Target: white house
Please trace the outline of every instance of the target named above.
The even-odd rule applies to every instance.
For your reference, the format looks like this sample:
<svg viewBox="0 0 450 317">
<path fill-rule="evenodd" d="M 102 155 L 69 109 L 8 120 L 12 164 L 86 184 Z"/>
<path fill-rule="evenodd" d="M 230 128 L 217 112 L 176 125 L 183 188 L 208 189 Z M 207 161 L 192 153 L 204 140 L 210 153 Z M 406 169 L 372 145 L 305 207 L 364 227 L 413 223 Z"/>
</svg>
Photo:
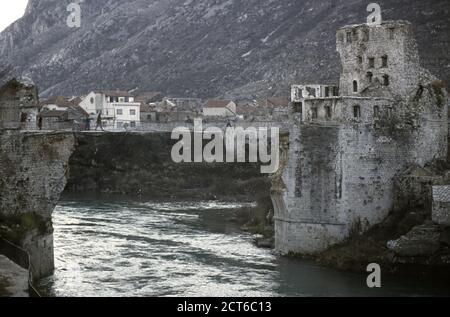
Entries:
<svg viewBox="0 0 450 317">
<path fill-rule="evenodd" d="M 230 100 L 208 100 L 204 106 L 203 107 L 203 115 L 206 116 L 227 117 L 236 116 L 236 110 L 237 106 L 236 106 L 235 102 L 234 102 Z"/>
<path fill-rule="evenodd" d="M 121 91 L 94 91 L 90 93 L 81 101 L 80 106 L 88 113 L 95 118 L 100 112 L 105 126 L 107 126 L 120 129 L 127 126 L 131 128 L 134 128 L 140 125 L 140 110 L 141 102 L 135 102 L 134 97 L 127 92 Z"/>
</svg>

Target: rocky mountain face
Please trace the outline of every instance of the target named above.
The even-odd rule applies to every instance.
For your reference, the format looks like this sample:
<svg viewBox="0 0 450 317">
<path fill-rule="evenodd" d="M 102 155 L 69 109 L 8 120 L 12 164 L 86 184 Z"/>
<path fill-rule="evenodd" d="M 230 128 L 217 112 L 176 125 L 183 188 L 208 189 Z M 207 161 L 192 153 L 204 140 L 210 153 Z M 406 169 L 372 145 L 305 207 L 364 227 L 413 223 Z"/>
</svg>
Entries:
<svg viewBox="0 0 450 317">
<path fill-rule="evenodd" d="M 365 22 L 367 16 L 366 7 L 372 1 L 348 0 L 85 0 L 81 3 L 82 15 L 81 28 L 69 28 L 66 23 L 69 13 L 66 9 L 71 0 L 30 0 L 24 17 L 0 34 L 0 64 L 16 73 L 25 74 L 36 82 L 42 95 L 62 94 L 67 95 L 84 94 L 93 89 L 122 89 L 157 90 L 173 96 L 254 98 L 258 96 L 287 95 L 291 83 L 337 83 L 341 66 L 335 48 L 335 32 L 342 25 Z M 446 0 L 423 1 L 419 0 L 378 0 L 385 20 L 408 20 L 414 24 L 423 65 L 443 80 L 450 80 L 450 14 L 450 2 Z"/>
</svg>

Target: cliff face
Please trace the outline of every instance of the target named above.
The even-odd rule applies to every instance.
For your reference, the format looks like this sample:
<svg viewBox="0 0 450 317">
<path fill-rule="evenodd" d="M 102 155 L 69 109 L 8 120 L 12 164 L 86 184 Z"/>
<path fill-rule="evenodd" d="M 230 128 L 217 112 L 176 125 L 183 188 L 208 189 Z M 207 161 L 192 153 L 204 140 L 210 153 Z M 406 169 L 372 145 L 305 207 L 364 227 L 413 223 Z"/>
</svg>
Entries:
<svg viewBox="0 0 450 317">
<path fill-rule="evenodd" d="M 66 175 L 68 171 L 68 162 L 74 146 L 74 137 L 69 134 L 47 134 L 23 133 L 15 132 L 4 132 L 0 134 L 0 176 L 0 189 L 2 194 L 0 198 L 0 208 L 2 215 L 13 216 L 22 213 L 33 213 L 45 219 L 49 219 L 52 211 L 59 199 L 59 195 L 64 189 L 66 182 Z"/>
<path fill-rule="evenodd" d="M 160 90 L 173 95 L 202 97 L 222 95 L 249 98 L 259 95 L 287 94 L 289 84 L 297 82 L 312 82 L 337 83 L 340 68 L 335 50 L 334 30 L 344 25 L 364 22 L 367 16 L 366 7 L 369 1 L 349 0 L 249 0 L 245 1 L 229 0 L 126 0 L 85 0 L 82 4 L 82 21 L 80 29 L 66 27 L 67 1 L 47 0 L 30 0 L 25 16 L 0 34 L 0 65 L 11 65 L 17 73 L 28 73 L 38 85 L 44 95 L 55 94 L 82 94 L 92 89 L 109 88 Z M 427 1 L 411 0 L 379 1 L 385 20 L 403 19 L 412 22 L 416 28 L 423 65 L 444 80 L 450 79 L 449 41 L 450 27 L 449 15 L 450 5 L 446 0 Z"/>
<path fill-rule="evenodd" d="M 178 141 L 172 140 L 170 133 L 133 134 L 90 133 L 77 135 L 77 147 L 70 161 L 70 176 L 66 190 L 68 192 L 104 193 L 125 194 L 133 196 L 144 196 L 152 198 L 179 199 L 208 199 L 247 200 L 254 201 L 256 197 L 262 194 L 268 196 L 270 187 L 270 179 L 260 172 L 260 164 L 242 163 L 237 164 L 216 163 L 212 164 L 204 163 L 174 163 L 171 157 L 172 146 Z"/>
</svg>

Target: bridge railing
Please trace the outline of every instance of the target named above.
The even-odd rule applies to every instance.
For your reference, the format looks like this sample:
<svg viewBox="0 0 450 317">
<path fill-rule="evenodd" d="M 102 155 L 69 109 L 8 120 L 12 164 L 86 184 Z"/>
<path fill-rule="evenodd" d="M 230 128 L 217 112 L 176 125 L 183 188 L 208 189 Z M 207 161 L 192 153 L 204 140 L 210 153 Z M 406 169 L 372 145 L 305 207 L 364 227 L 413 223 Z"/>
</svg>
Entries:
<svg viewBox="0 0 450 317">
<path fill-rule="evenodd" d="M 33 275 L 34 269 L 31 262 L 29 253 L 27 251 L 20 247 L 5 239 L 0 237 L 0 254 L 4 255 L 14 263 L 28 271 L 28 289 L 30 297 L 42 297 L 37 290 L 34 285 L 34 280 Z"/>
<path fill-rule="evenodd" d="M 103 125 L 102 129 L 108 132 L 122 132 L 126 131 L 131 132 L 172 132 L 175 128 L 185 127 L 193 131 L 194 129 L 194 122 L 181 122 L 168 122 L 164 123 L 158 122 L 138 122 L 133 126 L 127 123 L 123 124 L 119 127 L 116 125 Z M 289 123 L 278 121 L 256 121 L 258 122 L 244 121 L 229 122 L 223 121 L 202 121 L 202 128 L 205 129 L 215 127 L 224 130 L 230 126 L 235 128 L 240 127 L 245 129 L 250 128 L 272 128 L 276 127 L 282 130 L 289 130 Z M 101 127 L 91 126 L 91 131 L 97 129 L 99 132 Z M 80 130 L 83 131 L 82 127 Z"/>
<path fill-rule="evenodd" d="M 88 127 L 85 122 L 75 120 L 72 122 L 67 121 L 57 122 L 46 122 L 39 128 L 36 123 L 14 125 L 5 129 L 8 129 L 26 131 L 74 131 L 78 132 L 89 131 L 95 131 L 99 132 L 103 131 L 108 132 L 172 132 L 175 128 L 182 127 L 186 127 L 193 131 L 194 125 L 192 121 L 188 122 L 183 121 L 175 122 L 153 122 L 125 121 L 104 123 L 100 126 L 91 122 Z M 241 127 L 245 129 L 250 128 L 272 128 L 276 127 L 281 130 L 289 130 L 289 123 L 285 121 L 249 121 L 241 120 L 229 122 L 225 120 L 216 121 L 210 120 L 203 120 L 202 125 L 203 129 L 215 127 L 225 130 L 228 126 L 235 127 Z"/>
</svg>

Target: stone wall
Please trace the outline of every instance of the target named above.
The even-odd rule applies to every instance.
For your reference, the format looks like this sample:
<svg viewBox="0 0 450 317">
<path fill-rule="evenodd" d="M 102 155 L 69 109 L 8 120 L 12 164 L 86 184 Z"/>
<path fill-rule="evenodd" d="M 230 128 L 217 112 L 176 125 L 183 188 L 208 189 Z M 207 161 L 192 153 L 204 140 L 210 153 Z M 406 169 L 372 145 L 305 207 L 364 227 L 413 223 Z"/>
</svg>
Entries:
<svg viewBox="0 0 450 317">
<path fill-rule="evenodd" d="M 394 180 L 411 165 L 423 166 L 434 159 L 445 158 L 447 153 L 447 123 L 443 115 L 448 110 L 445 105 L 440 108 L 436 107 L 436 100 L 425 97 L 418 101 L 420 110 L 408 109 L 415 112 L 418 124 L 408 124 L 405 115 L 406 111 L 400 111 L 398 116 L 394 114 L 390 119 L 370 120 L 348 120 L 344 122 L 302 122 L 291 130 L 290 140 L 289 159 L 283 177 L 285 188 L 284 193 L 279 193 L 273 197 L 275 206 L 276 248 L 282 253 L 292 253 L 311 254 L 323 251 L 332 245 L 343 241 L 352 234 L 362 233 L 385 219 L 394 206 Z"/>
<path fill-rule="evenodd" d="M 418 209 L 423 210 L 430 214 L 432 210 L 432 197 L 431 193 L 433 184 L 442 182 L 442 179 L 427 173 L 420 173 L 421 169 L 420 168 L 409 170 L 395 180 L 394 189 L 394 212 L 400 212 L 416 210 Z"/>
<path fill-rule="evenodd" d="M 13 242 L 23 247 L 30 253 L 35 275 L 37 278 L 51 274 L 54 266 L 53 253 L 53 230 L 51 218 L 52 213 L 66 184 L 66 178 L 68 174 L 68 163 L 74 147 L 75 140 L 72 134 L 54 133 L 41 134 L 16 131 L 0 131 L 0 235 Z"/>
<path fill-rule="evenodd" d="M 433 186 L 432 190 L 433 192 L 433 201 L 432 220 L 437 224 L 443 226 L 450 226 L 450 186 Z"/>
<path fill-rule="evenodd" d="M 303 120 L 291 129 L 289 157 L 283 176 L 284 190 L 274 193 L 276 240 L 276 248 L 283 253 L 313 254 L 321 252 L 355 234 L 360 234 L 383 221 L 394 208 L 394 181 L 411 165 L 423 166 L 430 161 L 446 158 L 448 150 L 448 97 L 442 83 L 420 67 L 417 49 L 410 24 L 402 21 L 384 23 L 379 26 L 371 27 L 365 24 L 344 27 L 337 32 L 337 49 L 341 56 L 342 68 L 339 97 L 327 98 L 310 98 L 304 102 Z M 379 79 L 385 75 L 390 75 L 387 83 Z M 370 71 L 372 75 L 371 80 L 365 76 Z M 383 57 L 388 57 L 384 66 Z"/>
<path fill-rule="evenodd" d="M 289 161 L 283 176 L 285 187 L 284 193 L 273 194 L 273 200 L 276 212 L 275 219 L 276 249 L 283 253 L 308 253 L 318 247 L 322 248 L 330 243 L 334 243 L 346 235 L 346 226 L 336 211 L 341 190 L 339 177 L 343 175 L 335 168 L 340 166 L 339 135 L 339 127 L 297 126 L 290 133 Z"/>
<path fill-rule="evenodd" d="M 287 187 L 285 197 L 286 209 L 276 212 L 276 237 L 277 249 L 284 253 L 315 253 L 343 240 L 353 231 L 360 232 L 383 220 L 393 207 L 393 178 L 406 167 L 409 149 L 404 137 L 388 140 L 381 135 L 377 135 L 372 125 L 363 125 L 352 126 L 317 126 L 301 125 L 297 135 L 291 135 L 291 155 L 298 158 L 290 160 L 284 178 Z"/>
<path fill-rule="evenodd" d="M 340 90 L 342 95 L 348 96 L 358 94 L 373 82 L 378 81 L 383 84 L 383 76 L 388 75 L 390 79 L 390 86 L 393 93 L 397 95 L 404 96 L 416 87 L 420 68 L 419 59 L 419 55 L 411 24 L 404 21 L 390 21 L 384 23 L 380 26 L 370 27 L 366 24 L 347 26 L 340 29 L 337 33 L 337 49 L 340 54 L 343 67 L 340 83 Z M 355 93 L 352 86 L 355 80 L 359 86 Z M 383 56 L 387 58 L 387 65 L 383 67 L 382 60 Z M 368 71 L 372 73 L 372 78 L 370 81 L 367 75 Z M 373 59 L 373 66 L 370 65 L 369 59 Z"/>
<path fill-rule="evenodd" d="M 433 205 L 433 209 L 432 218 L 434 222 L 440 225 L 445 226 L 450 226 L 450 203 L 448 202 L 434 202 Z"/>
</svg>

